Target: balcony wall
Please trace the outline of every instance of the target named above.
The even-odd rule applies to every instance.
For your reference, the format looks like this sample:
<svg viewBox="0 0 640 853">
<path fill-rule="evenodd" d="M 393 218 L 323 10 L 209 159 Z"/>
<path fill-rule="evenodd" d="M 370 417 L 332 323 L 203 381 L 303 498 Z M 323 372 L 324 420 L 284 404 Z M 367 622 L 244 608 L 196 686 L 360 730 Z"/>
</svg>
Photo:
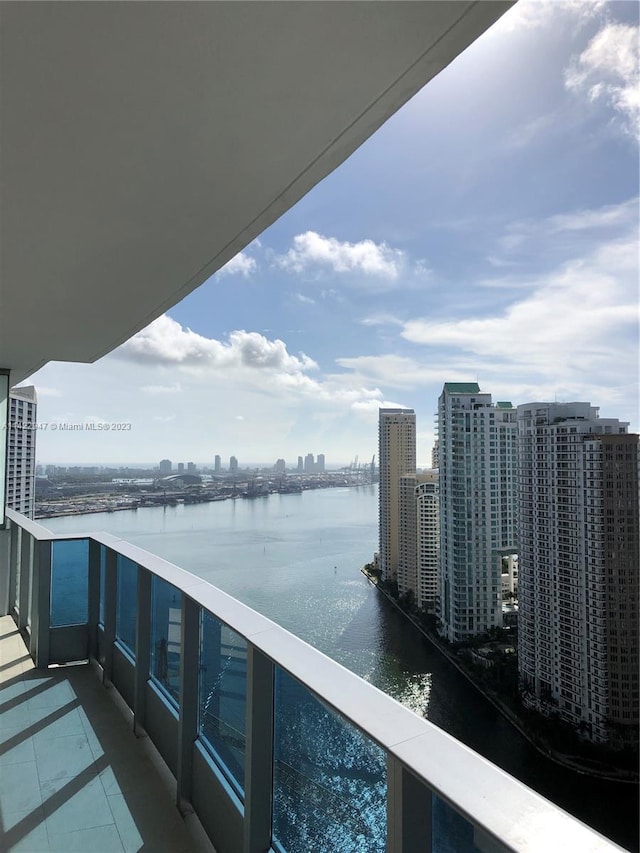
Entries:
<svg viewBox="0 0 640 853">
<path fill-rule="evenodd" d="M 134 728 L 147 734 L 177 780 L 177 806 L 184 812 L 194 810 L 219 853 L 251 853 L 273 849 L 278 853 L 408 851 L 603 851 L 620 849 L 426 721 L 259 614 L 199 578 L 108 533 L 61 537 L 9 510 L 7 528 L 0 530 L 0 610 L 12 614 L 38 667 L 74 661 L 94 661 L 104 681 L 115 686 L 134 714 Z"/>
</svg>

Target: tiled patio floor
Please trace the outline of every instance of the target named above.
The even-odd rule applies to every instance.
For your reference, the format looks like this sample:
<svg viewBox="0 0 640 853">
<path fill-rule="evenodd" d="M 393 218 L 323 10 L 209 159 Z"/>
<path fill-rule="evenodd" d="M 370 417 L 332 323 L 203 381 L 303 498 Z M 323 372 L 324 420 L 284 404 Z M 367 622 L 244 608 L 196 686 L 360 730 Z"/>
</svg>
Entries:
<svg viewBox="0 0 640 853">
<path fill-rule="evenodd" d="M 1 617 L 0 626 L 0 850 L 4 853 L 46 853 L 53 851 L 88 853 L 120 852 L 179 853 L 213 850 L 202 837 L 197 822 L 183 820 L 175 804 L 167 777 L 145 740 L 134 737 L 130 724 L 92 669 L 86 665 L 36 671 L 12 617 Z"/>
</svg>

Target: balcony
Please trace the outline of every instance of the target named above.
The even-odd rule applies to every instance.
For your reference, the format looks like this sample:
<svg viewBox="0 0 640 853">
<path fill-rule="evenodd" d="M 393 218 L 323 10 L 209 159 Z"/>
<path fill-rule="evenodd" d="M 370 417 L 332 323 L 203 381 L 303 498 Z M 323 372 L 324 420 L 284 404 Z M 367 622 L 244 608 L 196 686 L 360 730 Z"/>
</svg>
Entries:
<svg viewBox="0 0 640 853">
<path fill-rule="evenodd" d="M 23 805 L 25 813 L 8 830 L 9 850 L 45 822 L 50 841 L 62 814 L 86 814 L 78 804 L 92 793 L 110 806 L 99 831 L 127 841 L 126 849 L 204 850 L 210 841 L 220 853 L 264 851 L 426 851 L 448 849 L 490 851 L 609 850 L 620 849 L 411 711 L 257 613 L 190 573 L 108 534 L 59 536 L 11 511 L 8 526 L 0 533 L 1 601 L 28 646 L 25 650 L 15 629 L 7 634 L 9 658 L 2 666 L 14 675 L 3 688 L 5 706 L 47 709 L 14 737 L 26 748 L 35 743 L 35 762 L 46 761 L 53 782 L 40 785 L 41 799 Z M 76 708 L 81 717 L 80 741 L 87 741 L 85 761 L 56 750 L 65 712 Z M 26 761 L 5 772 L 0 801 L 4 814 L 13 815 L 11 775 L 25 772 Z M 124 751 L 136 781 L 134 793 L 122 789 Z M 113 713 L 114 696 L 128 716 L 105 727 L 106 716 Z M 152 764 L 161 766 L 170 783 L 162 795 Z M 33 701 L 44 692 L 51 693 L 50 704 Z M 43 758 L 43 744 L 49 744 L 49 758 Z M 117 738 L 120 752 L 109 751 Z M 150 755 L 139 755 L 142 742 Z M 152 799 L 142 806 L 146 790 Z"/>
</svg>

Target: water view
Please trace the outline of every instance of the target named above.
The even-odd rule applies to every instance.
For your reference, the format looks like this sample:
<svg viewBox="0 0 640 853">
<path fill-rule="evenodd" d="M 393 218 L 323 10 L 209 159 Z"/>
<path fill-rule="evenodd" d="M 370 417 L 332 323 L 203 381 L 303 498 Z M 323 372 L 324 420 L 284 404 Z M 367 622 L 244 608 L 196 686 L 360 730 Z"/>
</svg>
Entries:
<svg viewBox="0 0 640 853">
<path fill-rule="evenodd" d="M 113 533 L 194 573 L 251 606 L 395 698 L 628 849 L 637 850 L 636 786 L 591 779 L 562 768 L 541 755 L 446 661 L 362 575 L 359 568 L 371 559 L 377 543 L 377 486 L 364 487 L 308 491 L 298 495 L 274 495 L 264 498 L 49 519 L 44 524 L 55 533 L 102 531 Z"/>
</svg>

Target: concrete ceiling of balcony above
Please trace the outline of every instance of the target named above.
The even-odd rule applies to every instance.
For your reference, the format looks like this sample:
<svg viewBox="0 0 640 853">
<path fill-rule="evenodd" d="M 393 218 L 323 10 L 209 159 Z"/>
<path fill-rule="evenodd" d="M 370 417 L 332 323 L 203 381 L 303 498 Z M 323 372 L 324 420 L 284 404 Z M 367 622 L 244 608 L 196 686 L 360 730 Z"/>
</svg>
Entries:
<svg viewBox="0 0 640 853">
<path fill-rule="evenodd" d="M 201 284 L 344 160 L 391 115 L 511 6 L 510 2 L 367 2 L 1 3 L 0 167 L 1 171 L 0 368 L 10 368 L 15 383 L 51 360 L 91 362 L 113 349 Z"/>
</svg>

